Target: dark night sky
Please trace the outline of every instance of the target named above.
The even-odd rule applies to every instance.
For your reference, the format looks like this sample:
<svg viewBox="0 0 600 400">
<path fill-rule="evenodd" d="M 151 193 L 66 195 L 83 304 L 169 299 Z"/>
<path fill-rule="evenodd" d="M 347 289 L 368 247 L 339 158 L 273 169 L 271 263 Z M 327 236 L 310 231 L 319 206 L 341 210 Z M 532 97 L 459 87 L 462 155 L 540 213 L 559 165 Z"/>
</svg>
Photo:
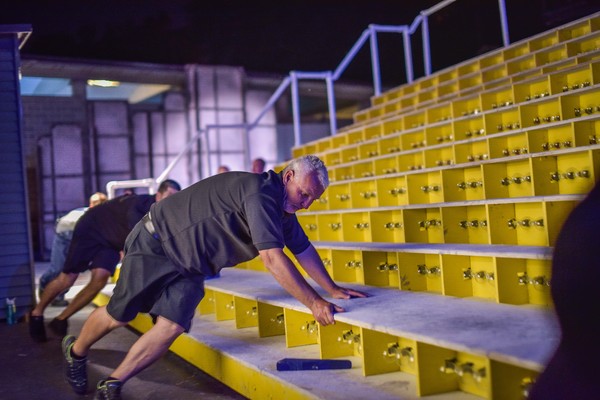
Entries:
<svg viewBox="0 0 600 400">
<path fill-rule="evenodd" d="M 22 50 L 23 55 L 53 56 L 83 59 L 127 61 L 172 64 L 199 63 L 243 66 L 247 71 L 284 74 L 291 70 L 320 71 L 335 69 L 369 24 L 394 25 L 410 25 L 421 10 L 440 2 L 440 0 L 370 0 L 366 1 L 330 0 L 239 1 L 221 0 L 211 2 L 192 0 L 3 0 L 0 24 L 31 24 L 34 32 Z M 499 47 L 502 43 L 497 0 L 459 0 L 430 18 L 430 27 L 434 71 L 474 56 L 484 48 L 488 50 Z M 599 0 L 506 0 L 511 41 L 516 41 L 589 14 L 600 9 Z M 402 42 L 400 34 L 379 34 L 383 82 L 404 80 Z M 369 51 L 366 47 L 344 76 L 353 80 L 370 80 Z M 418 33 L 412 40 L 416 63 L 415 77 L 422 71 L 421 40 Z"/>
</svg>

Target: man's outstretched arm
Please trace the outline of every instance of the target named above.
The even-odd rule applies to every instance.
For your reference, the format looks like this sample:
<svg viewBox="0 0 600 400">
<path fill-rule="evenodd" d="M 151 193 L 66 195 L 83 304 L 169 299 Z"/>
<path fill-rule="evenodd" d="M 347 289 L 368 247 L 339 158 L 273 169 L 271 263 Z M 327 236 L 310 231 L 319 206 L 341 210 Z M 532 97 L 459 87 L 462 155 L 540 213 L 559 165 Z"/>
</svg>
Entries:
<svg viewBox="0 0 600 400">
<path fill-rule="evenodd" d="M 324 300 L 303 277 L 289 258 L 280 248 L 272 248 L 274 249 L 261 250 L 259 254 L 265 266 L 283 288 L 294 297 L 310 309 L 317 322 L 322 325 L 329 325 L 335 323 L 334 316 L 334 312 L 344 312 L 343 308 Z"/>
<path fill-rule="evenodd" d="M 369 295 L 363 292 L 338 286 L 329 275 L 319 255 L 312 244 L 304 251 L 296 255 L 297 260 L 310 277 L 314 280 L 334 298 L 343 299 L 347 299 L 355 297 L 368 297 Z"/>
</svg>

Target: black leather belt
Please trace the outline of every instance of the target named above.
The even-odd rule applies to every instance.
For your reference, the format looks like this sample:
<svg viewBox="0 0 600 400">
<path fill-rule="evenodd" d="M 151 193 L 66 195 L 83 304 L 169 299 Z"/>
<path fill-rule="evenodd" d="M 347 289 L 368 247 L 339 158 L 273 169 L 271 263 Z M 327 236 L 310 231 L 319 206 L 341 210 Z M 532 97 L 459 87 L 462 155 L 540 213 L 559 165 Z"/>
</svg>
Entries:
<svg viewBox="0 0 600 400">
<path fill-rule="evenodd" d="M 156 240 L 160 240 L 160 238 L 158 234 L 157 234 L 151 219 L 150 213 L 148 213 L 142 218 L 142 222 L 145 228 Z"/>
</svg>

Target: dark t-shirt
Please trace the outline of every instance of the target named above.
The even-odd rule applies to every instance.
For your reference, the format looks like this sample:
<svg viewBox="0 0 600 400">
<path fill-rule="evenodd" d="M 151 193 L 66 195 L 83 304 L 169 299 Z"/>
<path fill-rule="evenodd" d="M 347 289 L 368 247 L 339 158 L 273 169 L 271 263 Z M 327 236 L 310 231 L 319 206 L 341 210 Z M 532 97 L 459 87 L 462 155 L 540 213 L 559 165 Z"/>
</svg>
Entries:
<svg viewBox="0 0 600 400">
<path fill-rule="evenodd" d="M 154 195 L 136 195 L 134 194 L 121 196 L 89 209 L 78 221 L 75 227 L 74 236 L 83 235 L 94 238 L 105 246 L 119 251 L 123 249 L 124 243 L 127 236 L 136 224 L 149 210 L 152 204 L 156 201 Z"/>
<path fill-rule="evenodd" d="M 600 258 L 598 252 L 598 230 L 600 226 L 600 184 L 597 184 L 588 195 L 571 213 L 562 227 L 555 244 L 552 265 L 551 290 L 555 308 L 561 324 L 564 342 L 568 342 L 573 346 L 578 348 L 582 354 L 600 356 L 600 347 L 597 343 L 600 332 L 600 326 L 596 323 L 591 323 L 591 319 L 600 315 L 600 296 L 598 292 L 598 284 L 600 280 Z"/>
<path fill-rule="evenodd" d="M 283 198 L 284 188 L 281 176 L 273 171 L 260 174 L 242 172 L 231 172 L 219 174 L 202 180 L 154 205 L 151 209 L 152 220 L 167 256 L 183 274 L 192 278 L 196 275 L 212 276 L 222 268 L 232 266 L 256 257 L 259 250 L 288 247 L 294 255 L 306 250 L 310 244 L 295 215 L 285 213 L 283 209 Z"/>
<path fill-rule="evenodd" d="M 598 252 L 598 228 L 600 224 L 600 184 L 596 184 L 592 191 L 571 213 L 562 227 L 555 244 L 552 264 L 551 291 L 555 309 L 560 323 L 562 336 L 559 346 L 542 374 L 537 378 L 529 397 L 534 400 L 575 399 L 591 399 L 598 398 L 600 387 L 597 371 L 600 348 L 598 342 L 600 335 L 600 327 L 597 321 L 600 311 L 600 298 L 598 287 L 600 280 L 600 258 Z"/>
</svg>

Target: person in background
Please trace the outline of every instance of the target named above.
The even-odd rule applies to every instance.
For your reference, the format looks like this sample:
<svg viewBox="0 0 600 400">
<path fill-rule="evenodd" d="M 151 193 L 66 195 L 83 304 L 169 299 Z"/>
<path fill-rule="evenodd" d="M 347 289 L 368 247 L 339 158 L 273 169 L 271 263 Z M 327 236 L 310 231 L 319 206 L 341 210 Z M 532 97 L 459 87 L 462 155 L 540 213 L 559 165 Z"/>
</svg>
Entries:
<svg viewBox="0 0 600 400">
<path fill-rule="evenodd" d="M 534 400 L 595 399 L 600 396 L 600 380 L 597 375 L 600 352 L 600 326 L 596 319 L 600 314 L 600 297 L 598 293 L 598 284 L 600 280 L 600 259 L 597 248 L 598 242 L 597 234 L 600 223 L 600 184 L 596 184 L 587 196 L 568 216 L 559 233 L 554 246 L 552 260 L 551 284 L 550 288 L 555 310 L 561 330 L 561 339 L 557 349 L 543 372 L 535 381 L 528 398 Z"/>
<path fill-rule="evenodd" d="M 59 275 L 63 267 L 69 246 L 72 238 L 74 227 L 79 218 L 90 208 L 92 208 L 107 201 L 107 196 L 101 192 L 95 192 L 89 199 L 89 207 L 76 208 L 57 220 L 50 258 L 50 265 L 42 275 L 39 280 L 38 295 L 40 299 L 47 284 Z M 67 292 L 62 292 L 52 301 L 51 306 L 61 307 L 68 305 L 68 301 L 64 297 Z"/>
<path fill-rule="evenodd" d="M 231 267 L 260 255 L 264 264 L 280 285 L 309 309 L 317 322 L 322 325 L 334 324 L 334 314 L 345 310 L 324 299 L 306 280 L 283 250 L 286 246 L 310 277 L 334 299 L 349 299 L 355 297 L 367 297 L 366 293 L 338 286 L 329 276 L 320 257 L 302 229 L 295 214 L 299 209 L 308 209 L 312 202 L 320 197 L 329 184 L 327 170 L 320 159 L 309 155 L 292 161 L 283 171 L 259 174 L 237 171 L 206 178 L 152 206 L 149 213 L 136 225 L 126 241 L 120 275 L 108 304 L 93 311 L 85 322 L 78 338 L 70 335 L 63 339 L 62 347 L 66 368 L 66 379 L 76 393 L 85 394 L 87 386 L 86 359 L 91 346 L 114 329 L 124 326 L 141 312 L 149 313 L 156 323 L 135 342 L 122 362 L 109 376 L 99 381 L 96 387 L 96 398 L 118 400 L 124 383 L 162 356 L 177 337 L 190 329 L 197 305 L 204 296 L 204 280 L 226 267 Z"/>
<path fill-rule="evenodd" d="M 231 171 L 229 167 L 225 165 L 221 165 L 220 167 L 219 165 L 217 172 L 218 174 Z"/>
<path fill-rule="evenodd" d="M 264 159 L 261 158 L 257 158 L 252 161 L 252 165 L 251 172 L 259 174 L 264 172 L 266 163 Z"/>
<path fill-rule="evenodd" d="M 45 309 L 55 297 L 72 286 L 81 272 L 91 270 L 91 277 L 89 283 L 77 294 L 66 308 L 55 318 L 48 325 L 52 332 L 61 337 L 66 335 L 68 327 L 68 318 L 91 302 L 106 284 L 109 278 L 114 272 L 127 236 L 136 223 L 147 213 L 151 205 L 168 197 L 181 189 L 179 184 L 172 180 L 165 180 L 159 186 L 157 194 L 153 195 L 123 195 L 90 209 L 80 218 L 75 226 L 72 239 L 63 268 L 59 275 L 46 286 L 38 303 L 29 315 L 29 334 L 35 341 L 42 342 L 47 341 L 43 315 Z"/>
</svg>

